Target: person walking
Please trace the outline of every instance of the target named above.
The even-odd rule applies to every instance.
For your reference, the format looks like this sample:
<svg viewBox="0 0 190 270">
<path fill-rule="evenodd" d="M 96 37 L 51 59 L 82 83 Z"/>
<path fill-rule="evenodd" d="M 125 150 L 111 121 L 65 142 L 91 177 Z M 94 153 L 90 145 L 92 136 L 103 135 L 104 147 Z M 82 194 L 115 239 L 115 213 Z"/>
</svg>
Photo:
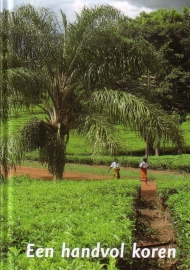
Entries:
<svg viewBox="0 0 190 270">
<path fill-rule="evenodd" d="M 140 168 L 140 179 L 141 181 L 145 181 L 147 185 L 148 178 L 147 180 L 147 170 L 149 166 L 148 161 L 147 163 L 147 158 L 143 158 L 143 159 L 139 166 Z"/>
<path fill-rule="evenodd" d="M 115 158 L 113 162 L 112 162 L 108 171 L 109 172 L 112 168 L 113 170 L 113 178 L 120 179 L 120 163 L 119 163 L 117 158 Z"/>
</svg>

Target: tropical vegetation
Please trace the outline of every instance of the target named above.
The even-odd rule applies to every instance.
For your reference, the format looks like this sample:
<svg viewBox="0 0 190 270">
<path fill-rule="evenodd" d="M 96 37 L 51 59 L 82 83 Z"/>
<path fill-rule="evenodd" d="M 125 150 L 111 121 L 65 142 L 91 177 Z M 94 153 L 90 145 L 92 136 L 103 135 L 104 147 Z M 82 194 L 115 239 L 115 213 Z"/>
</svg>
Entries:
<svg viewBox="0 0 190 270">
<path fill-rule="evenodd" d="M 66 159 L 66 147 L 70 132 L 74 130 L 86 137 L 92 142 L 94 153 L 102 153 L 105 148 L 111 155 L 115 155 L 121 144 L 116 138 L 114 124 L 120 124 L 133 130 L 146 141 L 146 156 L 155 148 L 159 153 L 160 143 L 170 141 L 182 151 L 183 145 L 183 138 L 176 119 L 167 113 L 159 98 L 161 81 L 167 80 L 168 76 L 163 69 L 163 65 L 166 61 L 166 57 L 163 53 L 163 45 L 157 46 L 145 35 L 143 25 L 160 16 L 160 22 L 164 17 L 171 16 L 178 17 L 175 12 L 171 13 L 164 11 L 149 16 L 143 13 L 135 20 L 130 19 L 117 10 L 107 5 L 90 8 L 84 8 L 73 23 L 68 23 L 65 14 L 60 10 L 61 18 L 46 8 L 35 9 L 30 5 L 22 6 L 10 13 L 5 10 L 1 15 L 1 31 L 2 61 L 1 76 L 2 80 L 1 91 L 5 98 L 1 100 L 2 104 L 1 118 L 5 121 L 8 117 L 8 109 L 24 106 L 29 107 L 35 103 L 45 113 L 46 119 L 32 119 L 16 134 L 13 139 L 20 150 L 14 161 L 21 161 L 24 152 L 39 149 L 39 162 L 48 164 L 48 168 L 55 180 L 62 178 Z M 188 9 L 184 9 L 181 19 L 187 28 Z M 142 30 L 143 35 L 136 35 L 137 28 Z M 7 147 L 5 158 L 11 150 Z M 148 79 L 147 83 L 143 83 L 143 77 Z M 183 85 L 187 86 L 188 91 L 187 79 Z M 189 75 L 185 69 L 186 79 Z M 155 82 L 150 80 L 155 77 Z M 8 171 L 5 167 L 4 174 Z"/>
</svg>

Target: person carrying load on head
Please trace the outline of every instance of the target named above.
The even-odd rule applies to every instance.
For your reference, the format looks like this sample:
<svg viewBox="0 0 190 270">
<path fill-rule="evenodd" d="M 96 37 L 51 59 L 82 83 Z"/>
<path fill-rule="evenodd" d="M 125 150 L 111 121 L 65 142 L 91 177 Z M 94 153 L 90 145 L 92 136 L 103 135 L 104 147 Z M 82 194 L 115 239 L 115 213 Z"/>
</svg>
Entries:
<svg viewBox="0 0 190 270">
<path fill-rule="evenodd" d="M 114 174 L 113 178 L 120 179 L 120 163 L 119 163 L 117 158 L 115 158 L 113 162 L 112 162 L 108 171 L 109 172 L 112 168 L 113 170 L 113 174 Z"/>
<path fill-rule="evenodd" d="M 149 166 L 148 161 L 147 163 L 147 158 L 143 158 L 143 159 L 139 166 L 140 168 L 140 179 L 141 181 L 145 181 L 147 185 L 147 170 Z"/>
</svg>

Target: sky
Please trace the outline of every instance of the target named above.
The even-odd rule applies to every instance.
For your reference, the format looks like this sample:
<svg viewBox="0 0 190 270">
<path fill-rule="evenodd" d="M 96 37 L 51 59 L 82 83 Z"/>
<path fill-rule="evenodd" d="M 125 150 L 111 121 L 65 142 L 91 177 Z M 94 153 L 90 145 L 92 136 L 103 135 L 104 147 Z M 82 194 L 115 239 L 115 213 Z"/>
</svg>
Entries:
<svg viewBox="0 0 190 270">
<path fill-rule="evenodd" d="M 1 1 L 7 1 L 10 10 L 13 6 L 13 5 L 18 6 L 22 4 L 27 4 L 29 3 L 35 6 L 42 6 L 47 7 L 54 10 L 57 14 L 61 8 L 67 16 L 68 21 L 72 22 L 75 18 L 75 13 L 79 13 L 84 6 L 89 7 L 99 4 L 108 4 L 119 9 L 123 13 L 128 16 L 132 18 L 136 17 L 141 11 L 150 12 L 157 9 L 164 8 L 170 9 L 174 8 L 181 11 L 183 6 L 186 6 L 190 8 L 190 0 L 0 0 Z"/>
</svg>

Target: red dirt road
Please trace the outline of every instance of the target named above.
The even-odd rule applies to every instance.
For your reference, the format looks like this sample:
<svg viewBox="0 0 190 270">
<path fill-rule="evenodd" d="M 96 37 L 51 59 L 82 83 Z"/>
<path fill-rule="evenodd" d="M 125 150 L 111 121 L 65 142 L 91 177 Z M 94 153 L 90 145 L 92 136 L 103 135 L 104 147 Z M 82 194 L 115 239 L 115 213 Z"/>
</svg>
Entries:
<svg viewBox="0 0 190 270">
<path fill-rule="evenodd" d="M 16 172 L 12 171 L 10 172 L 10 176 L 15 175 L 27 175 L 33 178 L 37 179 L 48 180 L 52 180 L 52 174 L 51 174 L 45 169 L 40 168 L 36 168 L 21 166 L 23 167 L 17 167 Z M 76 173 L 64 172 L 64 179 L 81 180 L 92 180 L 105 179 L 109 179 L 108 177 L 95 175 L 89 174 Z"/>
<path fill-rule="evenodd" d="M 34 168 L 22 166 L 23 167 L 17 167 L 16 172 L 15 171 L 11 171 L 10 174 L 10 176 L 15 175 L 27 175 L 33 178 L 38 179 L 48 180 L 52 180 L 52 176 L 46 169 L 38 168 Z M 110 179 L 110 177 L 94 175 L 92 174 L 88 174 L 76 173 L 66 172 L 64 173 L 64 177 L 65 179 L 78 180 L 93 180 Z M 155 182 L 148 182 L 147 184 L 143 181 L 141 181 L 141 195 L 144 196 L 156 196 L 156 186 Z"/>
</svg>

